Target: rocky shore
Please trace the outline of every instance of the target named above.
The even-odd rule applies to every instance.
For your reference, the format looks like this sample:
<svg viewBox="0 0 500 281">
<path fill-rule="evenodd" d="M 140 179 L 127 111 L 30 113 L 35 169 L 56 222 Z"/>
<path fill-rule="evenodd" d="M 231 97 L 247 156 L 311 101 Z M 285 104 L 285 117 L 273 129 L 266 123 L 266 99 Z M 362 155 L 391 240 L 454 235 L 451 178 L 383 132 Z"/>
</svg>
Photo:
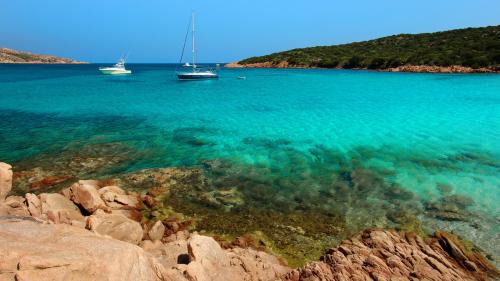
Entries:
<svg viewBox="0 0 500 281">
<path fill-rule="evenodd" d="M 438 232 L 430 237 L 422 238 L 414 233 L 377 229 L 366 230 L 341 243 L 338 247 L 327 250 L 325 255 L 318 261 L 297 269 L 292 269 L 280 258 L 269 253 L 266 243 L 253 236 L 242 236 L 232 241 L 225 241 L 189 231 L 190 222 L 180 214 L 167 210 L 161 200 L 166 190 L 151 185 L 146 192 L 136 192 L 122 188 L 115 182 L 103 180 L 79 180 L 55 193 L 26 193 L 22 196 L 11 195 L 13 171 L 10 165 L 0 162 L 0 280 L 230 280 L 448 280 L 492 280 L 500 277 L 496 268 L 470 245 L 445 232 Z M 130 177 L 130 181 L 146 182 L 142 178 Z"/>
<path fill-rule="evenodd" d="M 7 48 L 0 48 L 0 63 L 13 64 L 83 64 L 87 63 L 66 58 L 49 55 L 34 54 L 30 52 L 20 51 Z"/>
<path fill-rule="evenodd" d="M 388 72 L 404 72 L 427 73 L 499 73 L 500 71 L 499 69 L 487 68 L 475 68 L 453 65 L 455 66 L 442 66 L 420 65 L 406 65 L 398 67 L 385 69 L 371 69 L 374 70 Z M 279 63 L 265 62 L 259 63 L 241 64 L 238 62 L 229 63 L 224 66 L 230 68 L 318 68 L 314 67 L 299 65 L 290 65 L 287 61 L 283 61 Z M 362 68 L 363 70 L 367 70 L 367 68 Z"/>
</svg>

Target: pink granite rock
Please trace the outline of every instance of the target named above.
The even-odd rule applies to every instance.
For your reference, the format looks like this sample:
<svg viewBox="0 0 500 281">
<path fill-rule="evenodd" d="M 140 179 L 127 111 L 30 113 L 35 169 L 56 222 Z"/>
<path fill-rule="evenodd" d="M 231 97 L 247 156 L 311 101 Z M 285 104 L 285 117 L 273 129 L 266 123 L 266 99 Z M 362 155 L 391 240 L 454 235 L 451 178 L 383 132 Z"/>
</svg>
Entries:
<svg viewBox="0 0 500 281">
<path fill-rule="evenodd" d="M 339 247 L 329 250 L 326 255 L 322 257 L 320 262 L 313 262 L 302 268 L 293 271 L 284 276 L 283 280 L 295 281 L 302 280 L 314 281 L 327 280 L 337 281 L 344 280 L 439 280 L 447 281 L 458 280 L 488 280 L 500 277 L 497 269 L 478 253 L 470 253 L 466 255 L 460 247 L 460 243 L 450 235 L 443 232 L 439 232 L 427 242 L 415 234 L 384 230 L 367 230 L 348 240 L 343 241 Z"/>
<path fill-rule="evenodd" d="M 92 183 L 94 182 L 84 181 L 80 181 L 72 185 L 70 189 L 71 193 L 71 200 L 75 203 L 79 205 L 83 208 L 90 213 L 94 212 L 98 209 L 107 209 L 107 206 L 101 198 L 96 188 L 98 186 Z"/>
<path fill-rule="evenodd" d="M 116 281 L 134 280 L 156 281 L 172 279 L 165 275 L 165 270 L 155 259 L 150 257 L 140 248 L 131 244 L 116 240 L 98 236 L 86 230 L 67 225 L 42 224 L 26 219 L 9 219 L 1 218 L 0 223 L 0 280 L 55 281 L 73 280 L 78 281 L 103 280 Z"/>
<path fill-rule="evenodd" d="M 0 163 L 0 202 L 4 201 L 7 195 L 10 191 L 12 187 L 12 167 L 8 164 L 1 162 Z"/>
<path fill-rule="evenodd" d="M 151 228 L 148 232 L 149 239 L 150 239 L 153 241 L 162 239 L 165 232 L 165 227 L 161 221 L 157 221 Z"/>
<path fill-rule="evenodd" d="M 63 223 L 70 224 L 74 221 L 85 221 L 85 219 L 76 205 L 67 198 L 60 194 L 56 193 L 44 193 L 39 196 L 41 204 L 41 213 L 49 220 L 55 223 Z"/>
<path fill-rule="evenodd" d="M 87 228 L 96 233 L 102 235 L 109 236 L 115 239 L 131 243 L 137 245 L 142 240 L 143 234 L 143 230 L 141 226 L 138 222 L 132 220 L 122 215 L 116 214 L 107 214 L 101 211 L 102 212 L 97 212 L 89 217 L 87 223 Z"/>
<path fill-rule="evenodd" d="M 34 194 L 30 193 L 26 193 L 25 195 L 26 203 L 28 207 L 29 213 L 30 213 L 32 217 L 39 218 L 41 218 L 42 211 L 41 208 L 41 202 L 39 198 Z"/>
</svg>

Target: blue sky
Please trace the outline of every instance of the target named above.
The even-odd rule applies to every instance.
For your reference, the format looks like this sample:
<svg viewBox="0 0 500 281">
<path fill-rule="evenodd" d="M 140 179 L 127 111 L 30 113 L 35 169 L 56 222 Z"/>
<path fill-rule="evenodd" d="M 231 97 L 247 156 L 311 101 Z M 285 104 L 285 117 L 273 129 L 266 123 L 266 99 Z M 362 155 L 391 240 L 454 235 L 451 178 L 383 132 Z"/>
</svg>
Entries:
<svg viewBox="0 0 500 281">
<path fill-rule="evenodd" d="M 424 0 L 414 1 L 392 0 L 353 0 L 349 1 L 325 0 L 312 1 L 300 0 L 226 0 L 145 0 L 0 0 L 0 46 L 68 57 L 93 62 L 110 62 L 128 51 L 130 52 L 129 62 L 174 62 L 178 61 L 190 14 L 193 9 L 197 12 L 197 37 L 198 57 L 200 62 L 228 62 L 251 56 L 258 55 L 300 47 L 338 44 L 371 39 L 392 34 L 430 32 L 457 28 L 496 25 L 500 24 L 500 0 Z"/>
</svg>

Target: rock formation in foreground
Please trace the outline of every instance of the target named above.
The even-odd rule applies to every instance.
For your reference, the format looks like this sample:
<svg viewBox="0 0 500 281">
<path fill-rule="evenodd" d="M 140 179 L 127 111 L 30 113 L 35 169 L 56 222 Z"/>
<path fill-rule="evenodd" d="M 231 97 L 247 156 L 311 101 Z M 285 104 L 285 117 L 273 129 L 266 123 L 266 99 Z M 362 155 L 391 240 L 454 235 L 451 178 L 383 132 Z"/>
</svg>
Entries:
<svg viewBox="0 0 500 281">
<path fill-rule="evenodd" d="M 0 63 L 5 63 L 20 64 L 24 63 L 39 64 L 82 64 L 86 62 L 82 62 L 66 58 L 56 57 L 58 56 L 47 55 L 35 54 L 28 52 L 15 50 L 7 48 L 0 48 Z"/>
<path fill-rule="evenodd" d="M 425 240 L 414 234 L 383 230 L 367 230 L 328 252 L 320 261 L 311 263 L 302 268 L 293 270 L 282 263 L 278 258 L 267 253 L 249 248 L 234 247 L 224 250 L 213 238 L 186 231 L 179 223 L 169 220 L 147 220 L 142 214 L 155 205 L 157 200 L 155 193 L 141 194 L 126 191 L 105 181 L 81 180 L 58 193 L 26 194 L 22 196 L 7 196 L 12 187 L 12 173 L 10 165 L 0 162 L 0 280 L 121 280 L 167 280 L 172 281 L 207 280 L 401 280 L 487 280 L 500 277 L 498 271 L 481 255 L 466 248 L 456 237 L 440 231 L 433 237 Z"/>
<path fill-rule="evenodd" d="M 499 273 L 492 264 L 479 254 L 466 249 L 456 237 L 447 233 L 438 231 L 435 236 L 424 240 L 420 237 L 412 233 L 399 233 L 395 231 L 379 230 L 367 230 L 352 238 L 344 241 L 337 248 L 328 250 L 327 254 L 321 258 L 320 262 L 311 263 L 304 267 L 288 273 L 284 279 L 291 281 L 306 280 L 310 281 L 317 280 L 432 280 L 438 281 L 467 280 L 488 280 L 498 278 Z"/>
</svg>

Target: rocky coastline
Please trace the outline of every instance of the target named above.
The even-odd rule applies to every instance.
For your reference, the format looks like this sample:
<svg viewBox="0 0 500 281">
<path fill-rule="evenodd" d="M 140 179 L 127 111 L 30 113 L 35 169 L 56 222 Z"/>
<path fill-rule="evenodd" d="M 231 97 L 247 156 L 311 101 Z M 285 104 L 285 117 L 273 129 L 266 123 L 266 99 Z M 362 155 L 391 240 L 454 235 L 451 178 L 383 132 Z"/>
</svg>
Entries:
<svg viewBox="0 0 500 281">
<path fill-rule="evenodd" d="M 386 72 L 402 72 L 425 73 L 500 73 L 500 70 L 495 68 L 474 68 L 456 65 L 450 66 L 442 66 L 420 65 L 406 65 L 398 67 L 383 69 L 353 68 L 356 70 L 372 70 Z M 236 62 L 229 63 L 224 66 L 227 68 L 299 68 L 303 69 L 316 68 L 320 67 L 315 67 L 300 65 L 293 65 L 285 61 L 277 63 L 269 62 L 255 63 L 243 64 Z M 341 68 L 335 68 L 338 69 L 343 69 Z"/>
<path fill-rule="evenodd" d="M 451 234 L 439 230 L 433 236 L 423 237 L 409 231 L 369 229 L 341 242 L 337 247 L 328 249 L 319 261 L 313 261 L 299 268 L 292 268 L 282 259 L 272 254 L 265 241 L 251 235 L 244 235 L 231 241 L 199 234 L 190 230 L 191 220 L 165 206 L 163 198 L 168 191 L 161 187 L 149 186 L 141 192 L 126 188 L 125 181 L 97 180 L 74 180 L 70 186 L 57 191 L 34 194 L 12 195 L 13 170 L 11 166 L 0 162 L 0 280 L 234 280 L 475 280 L 493 280 L 500 277 L 498 270 L 473 247 Z M 175 184 L 179 178 L 189 176 L 181 170 L 171 169 L 169 181 Z M 145 183 L 144 179 L 131 175 L 127 180 Z M 155 174 L 143 174 L 144 178 L 152 178 Z"/>
<path fill-rule="evenodd" d="M 87 64 L 87 62 L 77 61 L 76 60 L 49 55 L 34 54 L 30 52 L 20 51 L 7 48 L 0 48 L 0 64 Z"/>
</svg>

